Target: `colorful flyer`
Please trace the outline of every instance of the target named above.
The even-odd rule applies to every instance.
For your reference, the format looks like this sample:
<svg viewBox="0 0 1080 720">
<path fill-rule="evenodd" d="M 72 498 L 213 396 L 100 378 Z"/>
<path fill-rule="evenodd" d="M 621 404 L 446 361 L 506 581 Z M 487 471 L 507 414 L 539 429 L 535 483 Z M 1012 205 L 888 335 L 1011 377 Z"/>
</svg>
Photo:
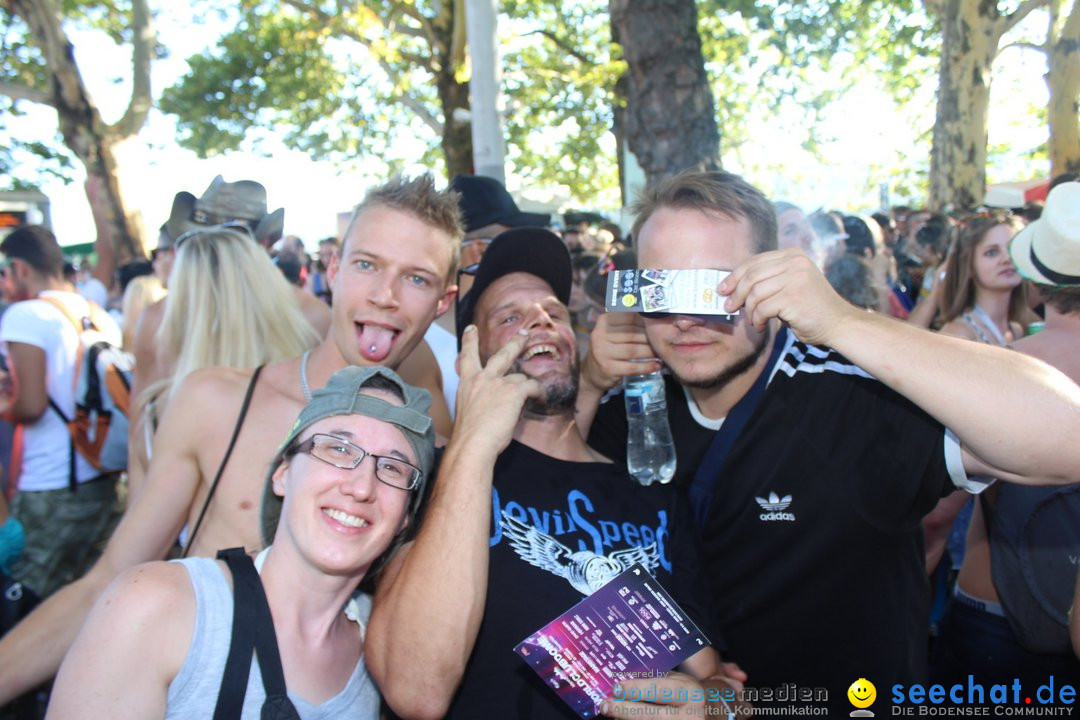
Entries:
<svg viewBox="0 0 1080 720">
<path fill-rule="evenodd" d="M 607 311 L 678 314 L 715 315 L 734 323 L 737 313 L 729 313 L 723 309 L 724 297 L 715 292 L 720 283 L 731 273 L 727 270 L 709 269 L 645 269 L 641 270 L 613 270 L 608 275 L 605 306 Z"/>
<path fill-rule="evenodd" d="M 610 696 L 616 684 L 626 678 L 660 676 L 711 643 L 642 564 L 636 564 L 519 644 L 515 650 L 559 697 L 583 718 L 594 718 L 602 701 Z"/>
</svg>

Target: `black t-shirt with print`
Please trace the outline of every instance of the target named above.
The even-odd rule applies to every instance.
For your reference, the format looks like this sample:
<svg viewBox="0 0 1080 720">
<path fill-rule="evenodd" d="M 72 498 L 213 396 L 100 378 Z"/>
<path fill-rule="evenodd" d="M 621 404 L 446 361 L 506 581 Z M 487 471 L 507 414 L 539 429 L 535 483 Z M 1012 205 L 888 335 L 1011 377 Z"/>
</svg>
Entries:
<svg viewBox="0 0 1080 720">
<path fill-rule="evenodd" d="M 714 620 L 726 642 L 726 658 L 741 664 L 754 688 L 777 688 L 789 683 L 827 690 L 833 715 L 850 712 L 845 690 L 859 677 L 872 681 L 883 698 L 891 685 L 926 680 L 928 593 L 920 520 L 952 488 L 944 461 L 944 428 L 916 406 L 867 375 L 837 353 L 787 339 L 775 373 L 722 468 L 711 480 L 715 498 L 703 515 L 702 538 L 715 604 Z M 680 464 L 684 456 L 697 457 L 677 474 L 691 482 L 705 452 L 700 434 L 715 435 L 690 419 L 683 392 L 667 393 Z M 589 439 L 615 436 L 610 428 L 594 428 Z M 681 418 L 688 418 L 697 428 L 684 436 Z M 688 437 L 690 449 L 679 448 Z"/>
<path fill-rule="evenodd" d="M 715 644 L 720 642 L 709 621 L 710 601 L 687 504 L 674 488 L 661 486 L 641 487 L 617 465 L 602 463 L 572 463 L 551 458 L 514 441 L 500 456 L 494 470 L 491 547 L 485 610 L 476 645 L 447 718 L 509 718 L 528 719 L 577 717 L 514 651 L 516 645 L 634 562 L 644 564 Z"/>
</svg>

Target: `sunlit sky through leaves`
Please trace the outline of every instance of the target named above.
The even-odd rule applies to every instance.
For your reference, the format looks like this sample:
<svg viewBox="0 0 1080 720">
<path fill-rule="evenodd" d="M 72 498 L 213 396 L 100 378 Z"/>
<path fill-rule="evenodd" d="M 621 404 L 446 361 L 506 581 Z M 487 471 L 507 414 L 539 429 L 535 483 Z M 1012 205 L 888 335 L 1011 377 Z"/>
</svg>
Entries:
<svg viewBox="0 0 1080 720">
<path fill-rule="evenodd" d="M 903 167 L 909 178 L 928 167 L 935 86 L 920 87 L 914 101 L 899 109 L 874 78 L 866 78 L 824 111 L 817 154 L 805 149 L 805 112 L 791 102 L 754 114 L 755 120 L 743 132 L 748 141 L 735 148 L 723 143 L 725 168 L 745 175 L 773 198 L 792 201 L 809 209 L 823 206 L 854 211 L 872 211 L 879 207 L 879 183 L 886 182 L 901 189 L 891 195 L 893 203 L 923 201 L 902 192 L 910 183 L 890 179 Z M 199 196 L 216 173 L 228 180 L 255 179 L 267 186 L 270 208 L 285 207 L 286 232 L 300 236 L 311 250 L 318 239 L 337 233 L 336 214 L 348 210 L 362 198 L 365 188 L 385 177 L 387 169 L 378 159 L 360 159 L 347 166 L 311 161 L 303 153 L 287 150 L 273 133 L 253 132 L 248 140 L 253 151 L 203 160 L 176 146 L 173 119 L 154 110 L 140 136 L 121 150 L 122 181 L 130 203 L 141 211 L 150 239 L 167 216 L 174 193 L 184 189 Z M 990 183 L 1046 176 L 1048 161 L 1030 159 L 1031 151 L 1045 142 L 1046 128 L 1035 114 L 1046 103 L 1045 62 L 1040 53 L 1011 47 L 1001 53 L 995 66 L 990 117 Z M 83 75 L 107 122 L 119 116 L 128 97 L 129 51 L 117 48 L 101 35 L 72 33 Z M 168 5 L 159 16 L 157 27 L 161 43 L 169 48 L 170 57 L 156 62 L 152 71 L 156 94 L 187 70 L 184 58 L 202 49 L 221 29 L 210 23 L 193 29 L 186 7 Z M 51 198 L 53 227 L 63 245 L 93 240 L 93 225 L 82 187 L 82 169 L 76 164 L 78 182 L 66 186 L 54 180 L 41 188 Z M 25 140 L 51 141 L 55 136 L 55 114 L 23 104 L 30 112 L 10 125 Z M 611 188 L 594 208 L 617 217 L 618 188 Z M 525 193 L 539 199 L 564 198 L 569 194 L 561 188 L 530 188 Z M 1035 13 L 1020 30 L 1035 34 L 1043 20 Z M 507 185 L 514 191 L 523 189 L 511 168 Z M 416 164 L 404 168 L 412 174 L 426 169 Z M 832 82 L 828 74 L 820 73 L 819 83 Z M 604 145 L 614 151 L 614 139 Z"/>
</svg>

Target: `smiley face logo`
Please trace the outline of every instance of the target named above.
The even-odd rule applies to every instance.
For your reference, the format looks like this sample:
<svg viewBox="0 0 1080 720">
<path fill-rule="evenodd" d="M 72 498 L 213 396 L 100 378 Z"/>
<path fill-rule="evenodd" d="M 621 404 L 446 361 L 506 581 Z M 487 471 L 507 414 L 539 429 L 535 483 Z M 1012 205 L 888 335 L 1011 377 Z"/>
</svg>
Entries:
<svg viewBox="0 0 1080 720">
<path fill-rule="evenodd" d="M 860 678 L 849 687 L 847 694 L 849 700 L 853 706 L 860 709 L 864 709 L 872 705 L 876 698 L 876 688 L 872 683 L 864 678 Z"/>
</svg>

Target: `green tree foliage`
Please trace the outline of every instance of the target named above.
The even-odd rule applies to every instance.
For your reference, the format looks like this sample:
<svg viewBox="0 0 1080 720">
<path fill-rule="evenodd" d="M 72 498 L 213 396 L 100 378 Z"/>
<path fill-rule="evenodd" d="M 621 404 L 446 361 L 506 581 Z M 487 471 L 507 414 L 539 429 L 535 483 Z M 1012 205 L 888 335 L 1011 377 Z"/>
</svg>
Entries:
<svg viewBox="0 0 1080 720">
<path fill-rule="evenodd" d="M 393 164 L 416 159 L 416 146 L 422 147 L 422 161 L 435 166 L 445 130 L 444 113 L 440 88 L 465 78 L 455 45 L 454 3 L 392 2 L 353 3 L 309 1 L 244 0 L 239 3 L 215 3 L 222 17 L 232 19 L 231 27 L 208 50 L 189 59 L 190 70 L 161 96 L 160 109 L 178 116 L 182 144 L 205 157 L 244 147 L 252 129 L 283 131 L 289 144 L 319 159 L 341 159 L 373 154 Z"/>
<path fill-rule="evenodd" d="M 25 116 L 27 105 L 48 100 L 46 89 L 50 87 L 47 69 L 40 51 L 33 43 L 27 25 L 4 4 L 0 8 L 0 21 L 3 25 L 0 35 L 0 81 L 4 89 L 0 92 L 0 177 L 0 189 L 9 190 L 35 189 L 46 177 L 53 176 L 70 182 L 70 170 L 73 166 L 70 153 L 62 149 L 62 142 L 58 131 L 53 145 L 35 141 L 27 141 L 11 133 L 8 120 Z"/>
<path fill-rule="evenodd" d="M 501 4 L 507 17 L 501 22 L 509 39 L 503 58 L 503 86 L 509 109 L 505 122 L 508 141 L 508 158 L 517 174 L 536 186 L 565 186 L 575 203 L 615 205 L 618 201 L 618 162 L 614 135 L 615 112 L 623 102 L 616 92 L 616 82 L 626 68 L 618 49 L 611 44 L 605 0 L 555 3 L 532 0 L 513 0 Z"/>
<path fill-rule="evenodd" d="M 8 104 L 6 118 L 16 116 L 23 103 L 35 103 L 52 108 L 56 114 L 59 135 L 68 151 L 84 165 L 87 177 L 87 193 L 98 230 L 99 275 L 109 279 L 114 261 L 125 261 L 143 254 L 140 217 L 125 206 L 118 176 L 115 149 L 120 142 L 137 134 L 144 124 L 152 102 L 149 68 L 156 48 L 151 15 L 146 0 L 130 0 L 124 3 L 113 0 L 2 0 L 3 51 L 0 55 L 0 93 Z M 114 123 L 105 123 L 87 88 L 68 31 L 71 27 L 104 33 L 116 43 L 131 43 L 131 96 L 121 117 Z M 64 172 L 65 156 L 33 143 L 6 143 L 7 153 L 0 155 L 0 162 L 17 165 L 20 153 L 52 161 L 53 172 Z"/>
</svg>

